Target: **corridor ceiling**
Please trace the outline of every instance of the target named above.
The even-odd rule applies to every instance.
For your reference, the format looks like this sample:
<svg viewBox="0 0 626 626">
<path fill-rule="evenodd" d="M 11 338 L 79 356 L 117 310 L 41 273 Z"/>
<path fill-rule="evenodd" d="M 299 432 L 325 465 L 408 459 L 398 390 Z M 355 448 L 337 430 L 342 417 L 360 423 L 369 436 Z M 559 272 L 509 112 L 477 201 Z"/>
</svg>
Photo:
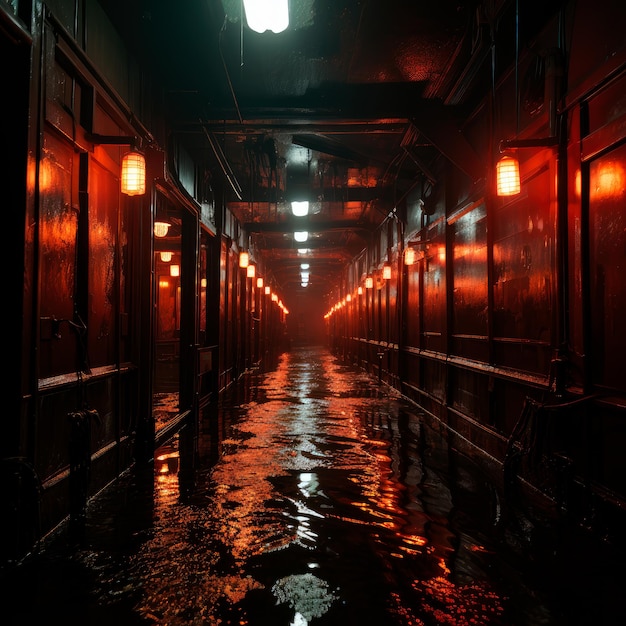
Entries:
<svg viewBox="0 0 626 626">
<path fill-rule="evenodd" d="M 221 170 L 230 182 L 226 189 L 228 206 L 249 233 L 249 248 L 263 262 L 289 306 L 289 295 L 301 289 L 300 263 L 310 263 L 309 293 L 323 297 L 333 286 L 347 262 L 365 248 L 384 219 L 416 185 L 433 183 L 433 163 L 440 158 L 450 159 L 475 182 L 484 176 L 484 164 L 458 132 L 465 117 L 490 88 L 490 30 L 505 12 L 514 10 L 515 1 L 499 0 L 290 0 L 290 26 L 284 33 L 256 33 L 247 27 L 241 0 L 187 0 L 178 4 L 159 0 L 102 0 L 103 5 L 138 54 L 145 54 L 166 84 L 166 103 L 174 129 L 195 156 L 204 154 L 213 171 Z M 309 199 L 310 215 L 302 219 L 291 216 L 290 199 Z M 560 2 L 521 2 L 529 17 Z M 306 244 L 293 241 L 296 229 L 310 232 Z M 513 30 L 499 35 L 513 39 Z M 512 30 L 513 18 L 505 20 Z M 484 75 L 483 85 L 475 76 Z"/>
</svg>

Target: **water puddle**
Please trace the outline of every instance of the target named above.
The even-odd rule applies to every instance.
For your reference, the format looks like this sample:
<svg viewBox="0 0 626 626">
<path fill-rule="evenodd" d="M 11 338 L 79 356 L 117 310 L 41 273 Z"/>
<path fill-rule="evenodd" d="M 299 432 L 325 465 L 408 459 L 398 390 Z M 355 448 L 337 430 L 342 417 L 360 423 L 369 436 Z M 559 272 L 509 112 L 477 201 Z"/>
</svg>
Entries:
<svg viewBox="0 0 626 626">
<path fill-rule="evenodd" d="M 10 624 L 56 623 L 113 624 L 296 626 L 318 625 L 417 626 L 440 624 L 463 626 L 617 623 L 598 619 L 598 615 L 617 616 L 623 578 L 610 577 L 594 548 L 565 535 L 545 534 L 554 543 L 533 547 L 537 533 L 526 521 L 505 519 L 502 500 L 477 468 L 451 450 L 442 434 L 411 405 L 374 379 L 337 361 L 323 349 L 297 349 L 283 357 L 275 371 L 254 375 L 251 385 L 235 385 L 215 410 L 216 436 L 202 438 L 201 459 L 213 459 L 194 470 L 192 489 L 180 490 L 182 458 L 177 439 L 158 451 L 153 474 L 131 473 L 90 506 L 87 527 L 79 543 L 62 536 L 3 585 L 15 592 L 9 604 Z M 29 590 L 29 600 L 19 604 L 19 584 Z"/>
</svg>

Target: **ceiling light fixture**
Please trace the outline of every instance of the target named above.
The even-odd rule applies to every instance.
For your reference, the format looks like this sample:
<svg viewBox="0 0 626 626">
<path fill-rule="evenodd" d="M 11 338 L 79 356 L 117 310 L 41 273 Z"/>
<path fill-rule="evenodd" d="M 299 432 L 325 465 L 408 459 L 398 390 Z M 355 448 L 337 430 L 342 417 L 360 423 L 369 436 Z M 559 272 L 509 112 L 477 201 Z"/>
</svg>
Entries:
<svg viewBox="0 0 626 626">
<path fill-rule="evenodd" d="M 285 30 L 289 25 L 289 0 L 243 0 L 247 23 L 250 29 L 258 33 L 262 33 L 269 30 L 275 33 L 279 33 Z"/>
<path fill-rule="evenodd" d="M 309 211 L 309 201 L 291 201 L 291 207 L 293 215 L 297 217 L 303 217 L 308 215 Z"/>
<path fill-rule="evenodd" d="M 297 231 L 295 232 L 294 233 L 294 237 L 295 241 L 300 242 L 306 242 L 308 238 L 308 232 L 306 231 Z"/>
</svg>

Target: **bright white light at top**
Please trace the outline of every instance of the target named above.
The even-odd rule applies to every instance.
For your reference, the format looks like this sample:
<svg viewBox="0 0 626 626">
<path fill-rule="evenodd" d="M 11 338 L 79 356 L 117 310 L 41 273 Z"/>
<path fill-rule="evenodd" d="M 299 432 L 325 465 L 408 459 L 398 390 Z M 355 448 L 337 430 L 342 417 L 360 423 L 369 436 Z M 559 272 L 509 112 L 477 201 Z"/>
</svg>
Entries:
<svg viewBox="0 0 626 626">
<path fill-rule="evenodd" d="M 308 232 L 306 231 L 298 231 L 294 232 L 294 237 L 295 241 L 299 242 L 303 242 L 307 241 L 308 237 Z"/>
<path fill-rule="evenodd" d="M 256 32 L 261 33 L 270 30 L 275 33 L 279 33 L 285 30 L 289 25 L 289 4 L 288 0 L 244 0 L 244 5 L 247 22 L 249 27 Z"/>
</svg>

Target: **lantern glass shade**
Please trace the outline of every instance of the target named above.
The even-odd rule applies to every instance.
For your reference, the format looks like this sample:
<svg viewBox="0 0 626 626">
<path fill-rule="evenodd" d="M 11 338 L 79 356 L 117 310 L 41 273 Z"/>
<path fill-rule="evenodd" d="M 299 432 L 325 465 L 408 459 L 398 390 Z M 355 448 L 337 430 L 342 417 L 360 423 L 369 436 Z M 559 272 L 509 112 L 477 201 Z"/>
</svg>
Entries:
<svg viewBox="0 0 626 626">
<path fill-rule="evenodd" d="M 145 158 L 142 154 L 133 151 L 126 154 L 122 158 L 121 181 L 121 192 L 126 195 L 132 196 L 145 194 L 146 188 L 146 167 Z"/>
<path fill-rule="evenodd" d="M 242 268 L 247 268 L 249 264 L 249 256 L 248 252 L 243 252 L 242 250 L 239 255 L 239 267 Z"/>
<path fill-rule="evenodd" d="M 249 264 L 247 267 L 247 277 L 252 278 L 256 277 L 255 276 L 255 265 L 253 264 Z"/>
<path fill-rule="evenodd" d="M 391 279 L 391 266 L 387 264 L 386 263 L 383 267 L 383 279 L 387 280 Z"/>
<path fill-rule="evenodd" d="M 156 237 L 165 237 L 169 231 L 170 225 L 168 222 L 158 221 L 154 221 L 154 233 Z"/>
<path fill-rule="evenodd" d="M 363 290 L 362 286 L 359 286 L 357 289 L 357 293 L 358 295 L 362 295 L 363 294 Z"/>
<path fill-rule="evenodd" d="M 503 156 L 498 162 L 496 167 L 497 196 L 510 196 L 519 194 L 521 190 L 520 180 L 519 163 L 516 158 L 509 156 Z"/>
<path fill-rule="evenodd" d="M 176 264 L 172 264 L 171 266 L 170 264 L 170 276 L 174 277 L 178 277 L 180 274 L 180 266 Z"/>
<path fill-rule="evenodd" d="M 161 251 L 160 254 L 160 258 L 162 262 L 166 262 L 167 263 L 171 261 L 173 253 L 170 251 Z"/>
<path fill-rule="evenodd" d="M 265 295 L 270 295 L 271 291 L 271 290 L 270 286 L 266 285 L 264 288 L 264 291 Z"/>
<path fill-rule="evenodd" d="M 405 250 L 404 261 L 405 265 L 413 265 L 415 262 L 416 258 L 416 254 L 415 249 L 409 247 Z"/>
<path fill-rule="evenodd" d="M 256 283 L 257 288 L 262 288 L 264 284 L 263 278 L 262 277 L 258 277 Z"/>
<path fill-rule="evenodd" d="M 372 289 L 373 287 L 373 277 L 369 276 L 365 278 L 365 285 L 366 289 Z"/>
</svg>

